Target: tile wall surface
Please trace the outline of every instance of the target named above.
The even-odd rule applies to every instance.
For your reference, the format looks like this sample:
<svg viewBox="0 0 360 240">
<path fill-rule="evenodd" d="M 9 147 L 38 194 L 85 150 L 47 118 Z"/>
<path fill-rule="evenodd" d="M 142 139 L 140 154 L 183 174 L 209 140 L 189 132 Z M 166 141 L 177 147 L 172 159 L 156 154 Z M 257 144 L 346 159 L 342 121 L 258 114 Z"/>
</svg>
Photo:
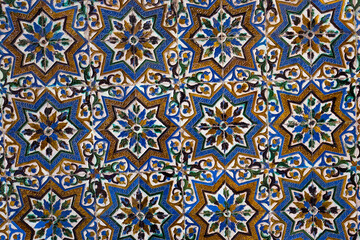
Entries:
<svg viewBox="0 0 360 240">
<path fill-rule="evenodd" d="M 2 0 L 0 7 L 0 240 L 69 240 L 162 239 L 171 240 L 336 239 L 359 239 L 360 193 L 360 101 L 360 2 L 355 0 L 14 0 Z"/>
</svg>

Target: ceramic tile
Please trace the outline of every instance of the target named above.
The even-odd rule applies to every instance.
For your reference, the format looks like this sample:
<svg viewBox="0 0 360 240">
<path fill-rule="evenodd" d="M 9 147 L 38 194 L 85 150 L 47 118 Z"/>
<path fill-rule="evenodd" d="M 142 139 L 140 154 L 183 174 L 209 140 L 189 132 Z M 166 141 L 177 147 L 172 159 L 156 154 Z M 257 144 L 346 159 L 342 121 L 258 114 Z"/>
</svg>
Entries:
<svg viewBox="0 0 360 240">
<path fill-rule="evenodd" d="M 101 90 L 96 93 L 97 98 L 94 104 L 94 121 L 96 136 L 95 148 L 104 153 L 104 158 L 103 165 L 110 162 L 114 163 L 120 159 L 125 159 L 126 165 L 139 170 L 149 169 L 156 170 L 161 170 L 167 166 L 172 166 L 176 167 L 180 163 L 177 156 L 179 154 L 180 148 L 179 108 L 176 97 L 178 91 L 176 86 L 148 85 L 141 85 L 130 88 L 114 87 L 105 91 Z"/>
<path fill-rule="evenodd" d="M 263 154 L 267 144 L 266 124 L 267 118 L 267 110 L 265 97 L 263 94 L 267 86 L 260 82 L 256 82 L 238 83 L 235 82 L 222 85 L 218 84 L 210 84 L 205 88 L 200 88 L 200 96 L 189 89 L 185 85 L 185 94 L 189 96 L 186 100 L 182 111 L 184 118 L 184 143 L 193 154 L 186 156 L 185 167 L 191 167 L 192 163 L 198 159 L 212 155 L 216 156 L 215 161 L 218 160 L 220 164 L 214 164 L 225 168 L 229 168 L 238 166 L 249 167 L 262 168 L 265 163 L 265 158 Z M 210 98 L 201 94 L 201 90 L 212 91 L 212 88 L 217 88 L 214 93 Z M 194 136 L 193 140 L 189 137 Z"/>
<path fill-rule="evenodd" d="M 8 93 L 2 106 L 2 110 L 7 113 L 5 118 L 3 118 L 4 140 L 4 147 L 6 150 L 4 166 L 6 174 L 11 176 L 40 175 L 47 175 L 53 172 L 57 169 L 65 168 L 66 164 L 87 165 L 87 151 L 89 151 L 89 142 L 92 143 L 91 134 L 91 108 L 87 93 L 88 87 L 74 87 L 70 88 L 58 87 L 54 88 L 24 89 L 16 93 Z"/>
<path fill-rule="evenodd" d="M 331 166 L 339 164 L 347 163 L 349 168 L 355 161 L 356 136 L 355 119 L 355 106 L 356 98 L 355 87 L 356 83 L 351 79 L 345 80 L 320 80 L 296 82 L 279 82 L 271 85 L 269 93 L 269 119 L 270 123 L 269 130 L 269 139 L 272 154 L 270 160 L 271 167 L 278 167 L 277 164 L 284 165 L 289 167 L 300 166 Z"/>
<path fill-rule="evenodd" d="M 26 240 L 31 239 L 87 239 L 91 240 L 146 239 L 192 240 L 213 239 L 235 240 L 240 239 L 359 239 L 360 213 L 360 4 L 354 0 L 165 0 L 159 1 L 137 0 L 55 0 L 13 0 L 0 3 L 0 239 Z"/>
<path fill-rule="evenodd" d="M 341 239 L 346 231 L 346 239 L 351 239 L 354 235 L 354 229 L 357 223 L 356 203 L 355 200 L 357 184 L 353 179 L 356 174 L 356 169 L 354 168 L 339 170 L 338 168 L 326 167 L 327 168 L 301 169 L 277 169 L 271 171 L 271 205 L 274 212 L 271 229 L 278 238 L 303 238 L 318 239 L 327 236 Z M 343 186 L 343 189 L 339 190 L 339 186 Z"/>
<path fill-rule="evenodd" d="M 307 224 L 311 224 L 309 228 L 305 228 L 306 222 L 302 222 L 298 223 L 295 221 L 288 220 L 289 214 L 286 212 L 274 212 L 272 217 L 271 228 L 274 239 L 290 238 L 311 239 L 335 238 L 342 239 L 347 239 L 356 238 L 357 236 L 356 230 L 354 228 L 356 225 L 356 218 L 354 212 L 346 210 L 340 212 L 342 217 L 337 218 L 336 221 L 322 220 L 318 220 L 318 218 L 314 218 L 314 221 Z M 340 226 L 340 229 L 336 229 L 338 225 L 342 225 L 340 221 L 345 222 L 347 225 Z M 286 219 L 285 221 L 282 219 Z"/>
<path fill-rule="evenodd" d="M 121 80 L 118 80 L 121 84 L 129 82 L 158 83 L 159 79 L 167 78 L 176 81 L 176 73 L 178 53 L 176 41 L 176 24 L 175 9 L 171 0 L 161 2 L 141 1 L 128 1 L 127 3 L 121 4 L 114 2 L 110 5 L 106 2 L 95 1 L 91 3 L 93 11 L 91 13 L 89 26 L 91 46 L 91 54 L 93 62 L 92 67 L 94 72 L 95 82 L 101 84 L 108 82 L 113 82 L 114 75 L 120 75 Z"/>
<path fill-rule="evenodd" d="M 267 203 L 268 194 L 262 194 L 265 185 L 261 184 L 266 181 L 266 172 L 253 173 L 250 171 L 230 171 L 225 173 L 207 172 L 203 172 L 204 177 L 208 177 L 208 179 L 194 179 L 191 191 L 195 191 L 192 195 L 196 198 L 190 199 L 185 193 L 185 207 L 187 220 L 185 222 L 185 229 L 193 229 L 193 234 L 206 239 L 253 239 L 260 235 L 262 226 L 267 223 L 268 216 Z M 247 178 L 249 174 L 254 178 Z M 194 175 L 194 172 L 190 172 L 189 175 Z"/>
<path fill-rule="evenodd" d="M 148 239 L 152 237 L 159 237 L 170 238 L 170 235 L 176 234 L 176 230 L 181 224 L 181 213 L 182 207 L 176 209 L 174 201 L 181 204 L 182 202 L 181 193 L 178 193 L 180 189 L 176 182 L 176 175 L 173 180 L 169 180 L 173 178 L 165 173 L 159 173 L 155 175 L 144 173 L 136 176 L 136 180 L 127 186 L 122 187 L 109 185 L 109 194 L 106 200 L 99 208 L 101 210 L 98 217 L 102 224 L 97 225 L 100 227 L 99 232 L 115 238 L 124 238 L 135 235 L 139 239 Z M 170 201 L 166 200 L 170 197 Z"/>
<path fill-rule="evenodd" d="M 10 235 L 20 235 L 24 234 L 24 239 L 33 238 L 50 239 L 51 237 L 56 238 L 80 238 L 93 229 L 94 215 L 94 210 L 93 205 L 89 205 L 81 198 L 86 191 L 83 185 L 80 184 L 73 188 L 68 188 L 60 183 L 56 182 L 55 178 L 43 177 L 39 178 L 32 177 L 28 178 L 24 177 L 20 178 L 8 178 L 6 181 L 9 189 L 8 198 L 9 219 L 11 220 Z"/>
<path fill-rule="evenodd" d="M 253 74 L 260 78 L 265 75 L 265 55 L 266 42 L 264 34 L 264 13 L 261 9 L 261 3 L 257 1 L 251 2 L 241 3 L 237 1 L 215 1 L 209 6 L 194 5 L 187 3 L 180 6 L 179 22 L 180 40 L 179 44 L 181 49 L 180 54 L 180 69 L 184 76 L 179 78 L 185 78 L 194 74 L 210 74 L 214 76 L 210 79 L 217 82 L 219 78 L 238 79 L 250 79 Z M 193 57 L 193 63 L 189 62 L 189 57 Z M 185 16 L 193 16 L 185 20 Z"/>
<path fill-rule="evenodd" d="M 326 78 L 353 77 L 355 68 L 353 64 L 356 60 L 356 36 L 353 34 L 354 30 L 354 18 L 351 3 L 344 1 L 335 2 L 334 1 L 297 1 L 292 3 L 275 0 L 268 13 L 268 18 L 267 33 L 269 34 L 268 45 L 268 56 L 270 64 L 269 69 L 269 78 L 282 80 L 285 79 L 293 79 L 300 80 L 306 78 L 317 77 Z"/>
<path fill-rule="evenodd" d="M 6 73 L 1 80 L 3 86 L 14 87 L 61 86 L 85 85 L 90 84 L 91 80 L 88 73 L 89 67 L 88 28 L 86 6 L 85 1 L 68 2 L 36 1 L 31 2 L 25 1 L 20 1 L 12 3 L 9 2 L 2 5 L 2 21 L 3 27 L 1 32 L 2 38 L 2 61 L 1 72 Z"/>
</svg>

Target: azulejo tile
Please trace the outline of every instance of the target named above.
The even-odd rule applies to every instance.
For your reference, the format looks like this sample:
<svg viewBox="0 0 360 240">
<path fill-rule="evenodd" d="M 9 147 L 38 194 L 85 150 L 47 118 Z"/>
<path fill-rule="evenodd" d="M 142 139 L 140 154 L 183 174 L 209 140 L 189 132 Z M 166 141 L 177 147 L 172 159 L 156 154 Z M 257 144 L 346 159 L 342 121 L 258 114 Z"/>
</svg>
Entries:
<svg viewBox="0 0 360 240">
<path fill-rule="evenodd" d="M 181 185 L 183 181 L 184 173 L 180 171 L 172 170 L 174 171 L 169 171 L 148 172 L 144 172 L 139 175 L 144 182 L 140 182 L 140 185 L 147 184 L 147 186 L 154 188 L 169 188 L 169 194 L 167 194 L 168 201 L 175 210 L 179 213 L 183 212 L 183 190 Z M 175 211 L 170 214 L 175 215 Z"/>
<path fill-rule="evenodd" d="M 96 139 L 96 145 L 102 144 L 105 152 L 105 164 L 124 159 L 128 169 L 151 169 L 160 170 L 169 166 L 176 167 L 180 162 L 178 155 L 180 151 L 180 136 L 178 123 L 179 119 L 179 110 L 176 101 L 173 97 L 177 90 L 171 86 L 167 88 L 163 86 L 141 85 L 121 92 L 114 88 L 107 91 L 110 96 L 102 95 L 102 91 L 98 92 L 101 96 L 94 104 L 95 110 L 94 114 L 96 118 L 98 113 L 102 114 L 97 120 L 95 131 L 96 130 L 100 139 Z M 117 95 L 113 96 L 111 94 L 115 91 Z"/>
<path fill-rule="evenodd" d="M 115 75 L 120 75 L 120 83 L 130 82 L 157 83 L 162 79 L 166 78 L 175 80 L 176 76 L 177 60 L 178 55 L 175 32 L 176 26 L 174 9 L 171 1 L 163 1 L 159 3 L 144 1 L 129 1 L 125 3 L 107 5 L 109 4 L 93 1 L 92 6 L 93 10 L 90 17 L 90 38 L 92 43 L 91 54 L 93 62 L 92 67 L 93 68 L 96 82 L 112 81 Z"/>
<path fill-rule="evenodd" d="M 346 163 L 349 167 L 356 163 L 355 155 L 356 147 L 356 141 L 355 114 L 354 116 L 356 98 L 355 89 L 355 82 L 350 79 L 348 80 L 319 80 L 303 82 L 281 82 L 275 83 L 270 87 L 269 96 L 269 116 L 270 124 L 269 128 L 270 158 L 270 165 L 274 167 L 319 166 L 326 166 L 340 165 Z"/>
<path fill-rule="evenodd" d="M 112 203 L 101 208 L 99 218 L 100 222 L 98 232 L 100 235 L 104 234 L 110 239 L 126 238 L 131 236 L 135 236 L 139 239 L 148 239 L 152 237 L 160 237 L 169 239 L 172 234 L 176 234 L 176 231 L 171 231 L 171 229 L 176 229 L 179 225 L 178 220 L 181 219 L 181 215 L 167 200 L 170 193 L 173 188 L 172 184 L 164 183 L 159 184 L 154 180 L 158 178 L 145 174 L 137 175 L 136 180 L 124 188 L 113 185 L 109 185 L 109 197 Z M 178 201 L 182 202 L 180 197 Z"/>
<path fill-rule="evenodd" d="M 267 205 L 266 201 L 268 194 L 262 195 L 260 192 L 265 185 L 265 172 L 260 172 L 258 175 L 254 174 L 252 179 L 246 179 L 245 175 L 252 174 L 245 170 L 244 172 L 223 172 L 219 173 L 213 172 L 203 172 L 204 176 L 212 178 L 205 181 L 194 179 L 193 185 L 188 187 L 188 191 L 194 191 L 193 195 L 195 199 L 189 199 L 185 194 L 185 205 L 186 215 L 185 228 L 196 230 L 192 233 L 196 238 L 213 239 L 252 239 L 260 237 L 260 225 L 266 224 L 267 220 Z"/>
<path fill-rule="evenodd" d="M 45 175 L 53 172 L 57 169 L 65 168 L 66 164 L 87 165 L 87 151 L 92 142 L 90 125 L 91 113 L 90 103 L 87 94 L 88 89 L 85 86 L 76 88 L 54 88 L 24 89 L 15 93 L 8 93 L 1 109 L 8 114 L 3 119 L 3 126 L 5 130 L 5 146 L 6 152 L 4 161 L 4 165 L 6 174 L 11 176 L 38 175 L 36 174 Z"/>
<path fill-rule="evenodd" d="M 276 235 L 278 239 L 285 238 L 295 238 L 320 239 L 329 237 L 338 238 L 343 238 L 345 233 L 346 239 L 350 239 L 356 235 L 352 229 L 357 222 L 356 204 L 355 199 L 357 184 L 354 180 L 354 175 L 356 175 L 356 168 L 343 169 L 328 167 L 323 168 L 306 169 L 279 169 L 271 171 L 271 190 L 270 199 L 274 215 L 271 222 L 272 226 L 271 229 Z"/>
<path fill-rule="evenodd" d="M 89 84 L 91 80 L 89 74 L 89 57 L 86 14 L 83 1 L 67 5 L 62 2 L 57 3 L 41 0 L 31 2 L 25 1 L 19 2 L 14 4 L 8 3 L 2 5 L 4 23 L 4 27 L 1 32 L 2 38 L 2 62 L 5 64 L 0 68 L 4 74 L 1 80 L 2 85 L 6 87 L 29 87 L 58 85 L 65 86 L 84 84 Z"/>
<path fill-rule="evenodd" d="M 137 174 L 133 173 L 117 173 L 112 171 L 104 172 L 105 171 L 95 174 L 91 174 L 88 180 L 87 179 L 90 191 L 88 191 L 89 195 L 88 199 L 94 201 L 95 205 L 95 210 L 96 208 L 95 214 L 97 218 L 112 204 L 114 200 L 111 198 L 112 190 L 114 190 L 114 187 L 119 188 L 119 191 L 124 191 L 128 188 L 133 185 L 138 185 L 139 180 Z"/>
<path fill-rule="evenodd" d="M 95 220 L 94 215 L 94 210 L 89 208 L 83 204 L 81 197 L 84 191 L 83 186 L 70 189 L 64 189 L 62 185 L 58 185 L 52 178 L 46 177 L 40 178 L 12 178 L 7 180 L 9 187 L 9 218 L 13 221 L 11 226 L 10 235 L 22 235 L 22 239 L 47 239 L 51 237 L 56 239 L 77 238 L 82 238 L 87 232 L 95 230 L 92 225 Z"/>
<path fill-rule="evenodd" d="M 185 75 L 179 77 L 186 83 L 188 76 L 199 73 L 215 76 L 211 80 L 216 81 L 230 74 L 229 78 L 234 77 L 241 80 L 248 79 L 255 74 L 259 77 L 264 74 L 266 61 L 264 56 L 265 50 L 265 39 L 263 34 L 262 23 L 265 17 L 261 13 L 261 4 L 256 1 L 243 4 L 238 4 L 237 2 L 215 1 L 210 6 L 195 6 L 188 3 L 180 6 L 179 22 L 180 40 L 181 51 L 180 52 L 180 72 Z M 184 16 L 193 16 L 184 22 Z"/>
<path fill-rule="evenodd" d="M 358 239 L 360 222 L 360 57 L 360 17 L 358 0 L 165 0 L 159 1 L 137 0 L 13 0 L 0 3 L 0 239 L 28 240 L 32 239 L 65 240 L 167 239 L 172 240 L 235 239 Z"/>
<path fill-rule="evenodd" d="M 183 114 L 187 118 L 183 125 L 186 137 L 183 143 L 190 153 L 186 155 L 185 168 L 191 168 L 194 163 L 201 159 L 212 158 L 217 162 L 213 164 L 225 168 L 237 167 L 248 168 L 265 168 L 265 157 L 264 153 L 267 143 L 266 123 L 267 119 L 267 110 L 264 92 L 267 86 L 260 82 L 235 83 L 217 84 L 208 85 L 217 89 L 213 94 L 208 96 L 193 94 L 191 90 L 188 92 L 187 105 L 183 105 L 183 111 L 193 115 Z"/>
<path fill-rule="evenodd" d="M 269 35 L 268 43 L 269 59 L 271 63 L 269 71 L 271 79 L 301 79 L 313 77 L 327 78 L 352 77 L 355 75 L 356 63 L 356 48 L 355 44 L 356 38 L 353 34 L 354 22 L 352 13 L 349 15 L 342 12 L 340 14 L 340 9 L 352 8 L 351 7 L 347 1 L 328 2 L 320 1 L 298 1 L 295 3 L 291 3 L 280 1 L 275 1 L 268 15 L 268 22 L 267 31 Z"/>
</svg>

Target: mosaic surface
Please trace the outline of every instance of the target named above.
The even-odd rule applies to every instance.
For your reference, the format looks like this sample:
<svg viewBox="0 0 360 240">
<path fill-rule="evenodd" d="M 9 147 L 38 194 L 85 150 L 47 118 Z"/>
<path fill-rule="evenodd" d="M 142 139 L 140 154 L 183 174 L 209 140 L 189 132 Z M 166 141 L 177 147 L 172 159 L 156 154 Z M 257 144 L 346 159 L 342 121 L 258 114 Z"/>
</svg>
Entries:
<svg viewBox="0 0 360 240">
<path fill-rule="evenodd" d="M 360 239 L 360 20 L 360 2 L 355 0 L 60 0 L 3 0 L 0 6 L 0 240 L 115 240 L 119 239 L 216 240 Z"/>
</svg>

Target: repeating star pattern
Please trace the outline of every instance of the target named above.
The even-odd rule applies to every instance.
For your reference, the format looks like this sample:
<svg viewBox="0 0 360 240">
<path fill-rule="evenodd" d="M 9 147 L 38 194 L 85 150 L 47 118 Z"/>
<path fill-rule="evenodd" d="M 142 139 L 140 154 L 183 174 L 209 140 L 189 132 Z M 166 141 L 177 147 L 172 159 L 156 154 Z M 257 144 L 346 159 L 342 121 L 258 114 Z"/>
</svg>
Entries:
<svg viewBox="0 0 360 240">
<path fill-rule="evenodd" d="M 0 3 L 0 239 L 27 240 L 116 240 L 120 239 L 215 240 L 360 239 L 360 232 L 360 2 L 355 0 L 163 0 L 159 1 L 137 0 L 87 1 L 59 0 L 8 0 Z"/>
</svg>

